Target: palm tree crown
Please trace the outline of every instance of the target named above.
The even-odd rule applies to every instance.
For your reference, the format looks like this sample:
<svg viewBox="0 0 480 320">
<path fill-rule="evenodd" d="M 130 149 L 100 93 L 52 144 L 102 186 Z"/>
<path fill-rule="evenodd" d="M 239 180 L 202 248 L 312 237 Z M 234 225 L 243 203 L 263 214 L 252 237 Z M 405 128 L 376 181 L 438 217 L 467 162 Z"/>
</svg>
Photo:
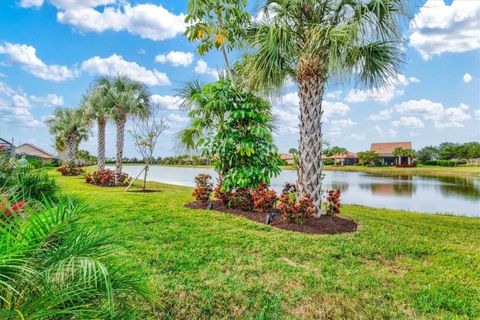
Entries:
<svg viewBox="0 0 480 320">
<path fill-rule="evenodd" d="M 53 117 L 46 121 L 50 129 L 51 134 L 55 135 L 55 146 L 61 148 L 65 148 L 66 154 L 66 161 L 72 164 L 75 160 L 75 155 L 76 149 L 80 142 L 88 138 L 88 132 L 86 124 L 81 112 L 79 109 L 67 108 L 59 108 L 55 110 Z"/>
</svg>

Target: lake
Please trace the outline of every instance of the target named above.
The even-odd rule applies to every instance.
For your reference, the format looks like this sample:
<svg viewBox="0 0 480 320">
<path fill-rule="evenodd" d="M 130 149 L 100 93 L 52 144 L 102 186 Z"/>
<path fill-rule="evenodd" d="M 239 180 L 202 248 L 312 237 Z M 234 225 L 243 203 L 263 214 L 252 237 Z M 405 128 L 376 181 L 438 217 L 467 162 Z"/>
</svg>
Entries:
<svg viewBox="0 0 480 320">
<path fill-rule="evenodd" d="M 410 175 L 380 175 L 362 172 L 324 171 L 325 176 L 323 184 L 323 188 L 339 189 L 343 192 L 341 199 L 343 203 L 364 205 L 371 207 L 397 209 L 430 213 L 444 213 L 467 216 L 480 217 L 480 178 L 451 176 L 437 177 Z M 210 173 L 216 180 L 217 174 L 212 168 L 194 168 L 151 166 L 149 171 L 148 180 L 171 184 L 194 187 L 194 177 L 201 172 Z M 292 170 L 284 170 L 280 175 L 272 180 L 271 187 L 279 193 L 286 182 L 296 182 L 296 172 Z M 123 171 L 134 177 L 139 173 L 143 166 L 124 166 Z"/>
</svg>

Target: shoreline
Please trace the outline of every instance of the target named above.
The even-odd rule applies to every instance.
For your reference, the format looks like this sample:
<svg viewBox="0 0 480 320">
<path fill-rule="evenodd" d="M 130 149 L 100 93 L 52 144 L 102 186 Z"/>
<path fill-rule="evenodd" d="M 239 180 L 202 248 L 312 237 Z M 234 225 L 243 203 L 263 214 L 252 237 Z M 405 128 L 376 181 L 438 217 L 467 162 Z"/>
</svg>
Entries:
<svg viewBox="0 0 480 320">
<path fill-rule="evenodd" d="M 480 167 L 470 166 L 449 167 L 429 166 L 421 166 L 410 168 L 384 167 L 347 166 L 325 166 L 321 170 L 326 171 L 362 172 L 375 174 L 398 175 L 404 174 L 405 175 L 432 176 L 448 176 L 471 177 L 480 178 Z M 205 168 L 214 168 L 210 165 L 175 165 L 153 164 L 151 166 L 171 167 L 188 168 L 196 168 L 200 169 Z M 145 165 L 142 163 L 127 163 L 122 166 L 138 166 Z M 289 166 L 281 166 L 281 170 L 295 170 L 291 165 Z M 114 164 L 105 164 L 108 166 L 114 166 Z"/>
</svg>

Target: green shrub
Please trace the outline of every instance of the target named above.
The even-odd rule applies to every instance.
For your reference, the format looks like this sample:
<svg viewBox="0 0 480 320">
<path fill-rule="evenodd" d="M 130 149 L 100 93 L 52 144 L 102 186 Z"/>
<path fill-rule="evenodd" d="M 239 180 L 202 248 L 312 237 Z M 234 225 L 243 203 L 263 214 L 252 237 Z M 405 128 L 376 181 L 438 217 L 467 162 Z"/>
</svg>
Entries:
<svg viewBox="0 0 480 320">
<path fill-rule="evenodd" d="M 438 161 L 436 160 L 427 160 L 429 161 L 425 161 L 424 164 L 427 165 L 436 166 L 438 165 Z"/>
<path fill-rule="evenodd" d="M 55 200 L 57 195 L 58 187 L 55 179 L 51 177 L 45 172 L 36 170 L 32 170 L 28 168 L 16 168 L 9 180 L 6 183 L 5 187 L 10 194 L 15 194 L 17 198 L 24 200 L 31 200 L 42 201 L 46 199 Z"/>
<path fill-rule="evenodd" d="M 438 160 L 437 163 L 437 165 L 445 167 L 452 167 L 456 166 L 456 162 L 451 160 Z"/>
<path fill-rule="evenodd" d="M 127 299 L 149 296 L 145 285 L 137 269 L 124 264 L 118 256 L 119 248 L 114 246 L 110 236 L 103 229 L 82 227 L 75 222 L 79 216 L 88 212 L 89 208 L 77 204 L 70 198 L 64 198 L 56 205 L 47 204 L 36 208 L 27 208 L 19 215 L 13 214 L 8 217 L 8 221 L 0 224 L 0 286 L 0 319 L 133 319 L 132 310 L 125 309 Z"/>
<path fill-rule="evenodd" d="M 334 164 L 334 160 L 330 158 L 325 158 L 323 161 L 323 165 L 332 165 Z"/>
</svg>

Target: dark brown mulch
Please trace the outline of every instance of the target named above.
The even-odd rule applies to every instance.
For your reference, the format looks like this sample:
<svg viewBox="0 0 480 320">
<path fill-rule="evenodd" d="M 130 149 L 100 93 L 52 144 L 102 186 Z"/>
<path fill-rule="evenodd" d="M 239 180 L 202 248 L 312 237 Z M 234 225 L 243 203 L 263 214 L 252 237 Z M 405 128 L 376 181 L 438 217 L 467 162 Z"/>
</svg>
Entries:
<svg viewBox="0 0 480 320">
<path fill-rule="evenodd" d="M 161 190 L 147 189 L 143 190 L 141 189 L 139 190 L 128 190 L 127 192 L 144 193 L 152 193 L 161 192 Z"/>
<path fill-rule="evenodd" d="M 351 220 L 337 216 L 334 217 L 323 215 L 319 218 L 313 218 L 306 220 L 304 224 L 302 225 L 291 223 L 284 219 L 278 211 L 276 211 L 276 216 L 270 224 L 273 227 L 285 230 L 313 234 L 337 234 L 357 231 L 358 225 L 357 223 Z M 224 212 L 240 216 L 243 216 L 251 220 L 262 223 L 266 223 L 266 215 L 256 211 L 244 211 L 240 209 L 233 208 L 229 208 L 217 201 L 212 201 L 213 206 L 212 210 Z M 186 204 L 187 207 L 194 209 L 207 209 L 207 205 L 200 202 L 191 202 Z"/>
</svg>

